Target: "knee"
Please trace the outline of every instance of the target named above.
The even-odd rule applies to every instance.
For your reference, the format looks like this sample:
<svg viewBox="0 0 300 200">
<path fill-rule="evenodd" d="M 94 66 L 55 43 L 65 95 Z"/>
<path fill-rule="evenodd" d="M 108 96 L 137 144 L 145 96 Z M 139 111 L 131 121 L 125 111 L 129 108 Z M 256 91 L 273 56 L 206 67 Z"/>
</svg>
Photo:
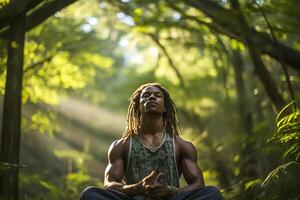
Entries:
<svg viewBox="0 0 300 200">
<path fill-rule="evenodd" d="M 92 199 L 94 198 L 96 194 L 99 189 L 100 188 L 98 188 L 94 186 L 89 186 L 91 187 L 88 187 L 82 191 L 80 196 L 80 200 L 85 200 Z"/>
<path fill-rule="evenodd" d="M 219 191 L 219 189 L 217 187 L 213 186 L 207 186 L 205 187 L 204 187 L 207 192 L 216 193 L 220 192 Z"/>
<path fill-rule="evenodd" d="M 204 191 L 205 189 L 206 193 L 210 194 L 208 195 L 214 198 L 212 199 L 223 199 L 219 189 L 217 187 L 213 186 L 206 186 L 205 188 L 204 186 Z"/>
</svg>

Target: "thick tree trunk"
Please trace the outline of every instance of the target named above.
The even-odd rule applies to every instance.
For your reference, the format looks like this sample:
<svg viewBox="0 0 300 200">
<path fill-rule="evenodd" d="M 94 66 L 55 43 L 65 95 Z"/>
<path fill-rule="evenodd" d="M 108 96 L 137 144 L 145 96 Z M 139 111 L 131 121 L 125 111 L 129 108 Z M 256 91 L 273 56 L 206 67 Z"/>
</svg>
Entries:
<svg viewBox="0 0 300 200">
<path fill-rule="evenodd" d="M 5 171 L 1 173 L 0 182 L 0 187 L 1 197 L 5 197 L 14 200 L 18 199 L 18 173 L 20 137 L 21 127 L 21 95 L 22 87 L 23 65 L 23 56 L 25 32 L 25 12 L 15 17 L 11 22 L 9 31 L 10 33 L 10 37 L 8 43 L 7 73 L 4 99 L 3 118 L 1 141 L 1 163 L 7 163 L 9 167 Z"/>
</svg>

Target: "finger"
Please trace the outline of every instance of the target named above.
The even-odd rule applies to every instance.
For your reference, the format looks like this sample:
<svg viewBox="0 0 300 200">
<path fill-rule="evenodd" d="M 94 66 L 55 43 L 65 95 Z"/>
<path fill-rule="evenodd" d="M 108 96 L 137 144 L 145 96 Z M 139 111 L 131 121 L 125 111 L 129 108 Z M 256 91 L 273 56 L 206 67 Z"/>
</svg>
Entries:
<svg viewBox="0 0 300 200">
<path fill-rule="evenodd" d="M 147 191 L 150 191 L 152 189 L 151 185 L 146 185 L 145 187 Z"/>
<path fill-rule="evenodd" d="M 155 193 L 160 190 L 165 188 L 160 185 L 154 184 L 156 185 L 146 185 L 146 187 L 145 187 L 147 192 L 150 193 Z"/>
<path fill-rule="evenodd" d="M 165 173 L 159 173 L 159 174 L 156 179 L 157 182 L 159 183 L 163 181 L 163 177 L 165 176 Z"/>
<path fill-rule="evenodd" d="M 152 196 L 156 196 L 162 194 L 162 193 L 166 193 L 165 188 L 154 188 L 156 189 L 147 190 L 148 194 Z"/>
<path fill-rule="evenodd" d="M 144 180 L 150 180 L 154 178 L 157 174 L 155 171 L 153 171 L 147 176 L 146 176 Z"/>
<path fill-rule="evenodd" d="M 160 189 L 158 188 L 163 188 L 166 186 L 160 183 L 156 183 L 158 184 L 149 185 L 145 186 L 148 187 L 149 190 Z"/>
<path fill-rule="evenodd" d="M 150 193 L 154 193 L 152 194 L 157 193 L 163 191 L 165 191 L 165 188 L 163 187 L 157 187 L 155 188 L 149 188 L 147 191 Z"/>
</svg>

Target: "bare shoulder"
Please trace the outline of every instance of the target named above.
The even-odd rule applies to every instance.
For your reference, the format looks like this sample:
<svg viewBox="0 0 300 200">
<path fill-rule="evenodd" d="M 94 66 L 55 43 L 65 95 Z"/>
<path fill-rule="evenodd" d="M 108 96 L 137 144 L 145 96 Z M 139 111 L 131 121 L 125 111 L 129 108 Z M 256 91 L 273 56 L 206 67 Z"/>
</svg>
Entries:
<svg viewBox="0 0 300 200">
<path fill-rule="evenodd" d="M 115 140 L 110 146 L 108 150 L 108 158 L 111 162 L 112 161 L 119 158 L 123 158 L 124 153 L 129 145 L 129 139 L 125 140 L 124 138 L 120 138 L 122 139 Z"/>
<path fill-rule="evenodd" d="M 179 136 L 176 136 L 175 138 L 175 142 L 177 146 L 178 144 L 178 147 L 183 148 L 194 148 L 194 146 L 191 141 L 185 140 Z"/>
<path fill-rule="evenodd" d="M 179 136 L 176 136 L 175 139 L 175 143 L 177 147 L 177 148 L 179 151 L 181 156 L 184 157 L 197 157 L 197 153 L 195 148 L 192 142 L 187 140 L 185 140 Z"/>
</svg>

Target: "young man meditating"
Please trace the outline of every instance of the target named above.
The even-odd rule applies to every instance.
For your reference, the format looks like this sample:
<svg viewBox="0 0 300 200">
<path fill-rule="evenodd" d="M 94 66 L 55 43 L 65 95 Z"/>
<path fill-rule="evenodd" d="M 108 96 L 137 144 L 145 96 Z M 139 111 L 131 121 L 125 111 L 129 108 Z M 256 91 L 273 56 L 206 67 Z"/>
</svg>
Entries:
<svg viewBox="0 0 300 200">
<path fill-rule="evenodd" d="M 166 200 L 170 199 L 179 200 L 219 200 L 223 199 L 217 188 L 210 186 L 205 188 L 202 172 L 197 163 L 197 153 L 192 143 L 184 140 L 179 136 L 176 112 L 176 107 L 167 90 L 157 83 L 151 83 L 140 86 L 130 97 L 130 103 L 127 116 L 127 128 L 123 134 L 122 138 L 112 143 L 108 152 L 108 164 L 105 171 L 105 176 L 104 189 L 93 187 L 89 187 L 82 192 L 81 196 L 81 200 L 143 200 L 147 199 L 154 200 Z M 187 186 L 180 188 L 179 183 L 179 178 L 182 173 L 187 183 Z"/>
</svg>

